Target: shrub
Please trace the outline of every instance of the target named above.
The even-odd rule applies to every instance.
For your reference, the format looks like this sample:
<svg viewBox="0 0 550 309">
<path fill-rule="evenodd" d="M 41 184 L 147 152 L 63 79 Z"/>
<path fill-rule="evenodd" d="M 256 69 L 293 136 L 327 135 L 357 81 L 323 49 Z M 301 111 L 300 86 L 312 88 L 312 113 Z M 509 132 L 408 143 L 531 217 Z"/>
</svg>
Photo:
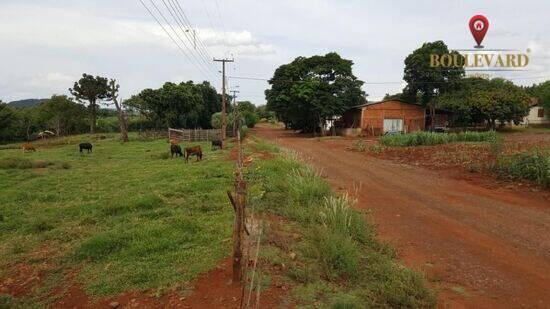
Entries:
<svg viewBox="0 0 550 309">
<path fill-rule="evenodd" d="M 499 137 L 495 131 L 481 132 L 475 132 L 469 131 L 458 133 L 441 133 L 419 131 L 407 134 L 389 135 L 381 137 L 380 141 L 383 145 L 390 146 L 410 146 L 433 145 L 455 142 L 475 142 L 494 141 Z"/>
<path fill-rule="evenodd" d="M 506 157 L 501 155 L 497 160 L 497 163 L 495 164 L 494 169 L 499 176 L 512 179 L 525 179 L 533 181 L 545 187 L 550 187 L 550 154 L 548 151 L 536 150 L 535 151 L 525 152 Z"/>
<path fill-rule="evenodd" d="M 367 147 L 366 148 L 366 143 L 362 140 L 360 140 L 356 142 L 354 147 L 355 147 L 356 150 L 360 152 L 364 152 L 365 151 Z"/>
</svg>

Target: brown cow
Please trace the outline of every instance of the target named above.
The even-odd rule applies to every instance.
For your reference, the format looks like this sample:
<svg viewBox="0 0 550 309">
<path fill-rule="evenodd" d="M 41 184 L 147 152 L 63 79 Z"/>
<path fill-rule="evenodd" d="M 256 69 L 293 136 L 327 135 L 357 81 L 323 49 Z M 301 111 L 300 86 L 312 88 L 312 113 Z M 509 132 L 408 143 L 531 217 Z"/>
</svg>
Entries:
<svg viewBox="0 0 550 309">
<path fill-rule="evenodd" d="M 187 164 L 189 157 L 189 156 L 194 155 L 197 157 L 197 161 L 202 160 L 202 150 L 200 146 L 193 146 L 195 147 L 191 147 L 185 148 L 185 159 Z"/>
<path fill-rule="evenodd" d="M 28 142 L 24 144 L 20 147 L 22 148 L 24 152 L 32 151 L 36 151 L 36 150 L 32 144 Z"/>
</svg>

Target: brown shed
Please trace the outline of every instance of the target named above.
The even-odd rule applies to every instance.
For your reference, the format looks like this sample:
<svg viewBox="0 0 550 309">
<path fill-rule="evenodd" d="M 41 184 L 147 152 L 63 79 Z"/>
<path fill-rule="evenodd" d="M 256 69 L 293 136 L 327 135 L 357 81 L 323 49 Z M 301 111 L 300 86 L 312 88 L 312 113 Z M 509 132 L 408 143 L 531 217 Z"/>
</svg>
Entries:
<svg viewBox="0 0 550 309">
<path fill-rule="evenodd" d="M 410 132 L 425 129 L 425 108 L 419 105 L 393 99 L 379 102 L 367 103 L 353 108 L 347 111 L 343 115 L 343 122 L 345 127 L 350 128 L 361 128 L 365 134 L 380 135 L 390 131 Z"/>
</svg>

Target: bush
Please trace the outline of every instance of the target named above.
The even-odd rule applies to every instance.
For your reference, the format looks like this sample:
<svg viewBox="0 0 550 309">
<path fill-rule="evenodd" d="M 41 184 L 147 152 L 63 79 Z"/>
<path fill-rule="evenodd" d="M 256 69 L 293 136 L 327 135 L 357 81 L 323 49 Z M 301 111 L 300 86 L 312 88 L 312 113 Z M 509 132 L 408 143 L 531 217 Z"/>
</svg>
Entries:
<svg viewBox="0 0 550 309">
<path fill-rule="evenodd" d="M 360 140 L 356 142 L 354 147 L 357 151 L 362 152 L 364 152 L 367 148 L 366 143 L 362 140 Z"/>
<path fill-rule="evenodd" d="M 502 156 L 499 157 L 494 167 L 495 172 L 501 177 L 513 179 L 525 179 L 533 181 L 545 187 L 550 187 L 550 154 L 548 151 L 536 150 L 535 151 L 519 153 L 508 157 Z"/>
<path fill-rule="evenodd" d="M 433 145 L 444 144 L 454 142 L 483 142 L 487 141 L 489 142 L 498 139 L 498 135 L 495 131 L 481 132 L 475 132 L 469 131 L 458 133 L 441 133 L 419 131 L 407 134 L 389 135 L 381 137 L 380 141 L 382 145 L 391 146 L 410 146 Z"/>
</svg>

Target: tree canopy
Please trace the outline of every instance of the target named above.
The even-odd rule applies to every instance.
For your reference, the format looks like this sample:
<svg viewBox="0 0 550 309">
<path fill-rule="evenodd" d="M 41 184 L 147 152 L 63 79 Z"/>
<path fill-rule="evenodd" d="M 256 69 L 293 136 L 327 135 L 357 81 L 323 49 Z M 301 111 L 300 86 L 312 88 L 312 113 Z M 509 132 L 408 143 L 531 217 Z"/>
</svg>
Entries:
<svg viewBox="0 0 550 309">
<path fill-rule="evenodd" d="M 479 78 L 465 78 L 460 83 L 458 89 L 446 93 L 434 99 L 436 105 L 454 112 L 454 117 L 457 123 L 464 125 L 486 122 L 490 127 L 495 128 L 496 120 L 501 123 L 510 122 L 519 123 L 528 112 L 529 95 L 520 87 L 515 85 L 511 82 L 503 79 L 497 78 L 490 80 Z"/>
<path fill-rule="evenodd" d="M 137 110 L 155 124 L 155 127 L 160 128 L 172 127 L 177 128 L 211 128 L 210 120 L 213 113 L 221 110 L 221 98 L 213 87 L 206 81 L 200 84 L 195 84 L 191 81 L 178 83 L 166 82 L 160 89 L 145 89 L 125 102 L 128 105 Z"/>
<path fill-rule="evenodd" d="M 309 132 L 316 131 L 323 120 L 342 114 L 348 108 L 364 103 L 366 95 L 361 89 L 363 82 L 357 79 L 352 72 L 353 61 L 341 58 L 337 53 L 330 53 L 323 56 L 299 57 L 290 63 L 280 66 L 269 81 L 271 89 L 266 90 L 267 105 L 268 109 L 274 111 L 278 117 L 288 127 L 299 129 Z"/>
<path fill-rule="evenodd" d="M 418 96 L 422 104 L 430 109 L 430 114 L 433 118 L 435 114 L 435 102 L 431 100 L 437 96 L 457 87 L 458 83 L 464 75 L 464 69 L 461 67 L 457 68 L 451 67 L 439 67 L 435 68 L 430 66 L 430 57 L 434 54 L 439 55 L 448 54 L 460 56 L 456 51 L 449 52 L 447 45 L 442 41 L 431 42 L 425 43 L 406 57 L 405 62 L 404 75 L 403 79 L 408 83 L 403 91 L 403 95 L 410 101 L 416 102 Z"/>
<path fill-rule="evenodd" d="M 536 84 L 526 89 L 529 94 L 537 99 L 538 101 L 543 107 L 548 118 L 549 116 L 550 118 L 550 81 L 545 81 L 545 82 L 538 84 Z"/>
<path fill-rule="evenodd" d="M 69 89 L 70 93 L 74 96 L 77 101 L 83 103 L 87 101 L 90 114 L 90 133 L 95 133 L 97 113 L 98 101 L 103 99 L 109 100 L 110 93 L 109 88 L 108 79 L 104 77 L 89 75 L 84 73 L 80 79 L 74 83 L 73 88 Z"/>
</svg>

